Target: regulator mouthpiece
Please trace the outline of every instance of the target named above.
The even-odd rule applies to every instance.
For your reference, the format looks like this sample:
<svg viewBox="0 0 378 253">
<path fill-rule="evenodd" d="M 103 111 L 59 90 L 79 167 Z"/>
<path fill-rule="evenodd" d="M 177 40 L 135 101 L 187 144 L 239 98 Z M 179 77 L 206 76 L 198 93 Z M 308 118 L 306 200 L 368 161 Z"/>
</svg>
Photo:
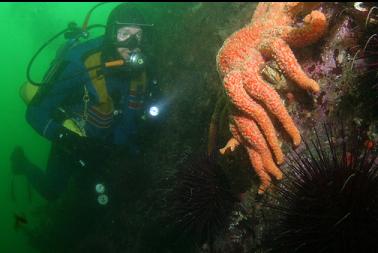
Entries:
<svg viewBox="0 0 378 253">
<path fill-rule="evenodd" d="M 140 52 L 132 52 L 130 55 L 129 59 L 127 61 L 127 65 L 134 69 L 140 69 L 144 67 L 145 65 L 146 59 L 145 55 Z"/>
</svg>

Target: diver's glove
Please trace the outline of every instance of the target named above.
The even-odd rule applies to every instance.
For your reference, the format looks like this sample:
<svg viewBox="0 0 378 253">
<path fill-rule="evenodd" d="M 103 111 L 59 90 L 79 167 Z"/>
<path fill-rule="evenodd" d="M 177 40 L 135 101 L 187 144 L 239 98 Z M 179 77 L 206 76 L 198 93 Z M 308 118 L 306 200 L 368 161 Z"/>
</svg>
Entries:
<svg viewBox="0 0 378 253">
<path fill-rule="evenodd" d="M 55 140 L 54 140 L 56 145 L 69 157 L 67 158 L 73 159 L 73 163 L 81 165 L 83 167 L 84 167 L 89 157 L 88 150 L 88 143 L 86 139 L 88 139 L 86 137 L 82 137 L 79 135 L 65 128 L 62 128 L 60 132 L 58 134 Z"/>
<path fill-rule="evenodd" d="M 63 127 L 58 135 L 55 143 L 61 148 L 64 153 L 68 156 L 67 159 L 72 159 L 75 164 L 81 167 L 94 167 L 99 165 L 105 159 L 104 155 L 113 148 L 99 139 L 93 138 L 83 137 Z"/>
<path fill-rule="evenodd" d="M 69 149 L 75 148 L 79 144 L 82 142 L 83 138 L 77 134 L 63 127 L 62 128 L 57 135 L 56 140 L 55 138 L 56 143 L 60 144 L 62 148 L 71 148 Z"/>
</svg>

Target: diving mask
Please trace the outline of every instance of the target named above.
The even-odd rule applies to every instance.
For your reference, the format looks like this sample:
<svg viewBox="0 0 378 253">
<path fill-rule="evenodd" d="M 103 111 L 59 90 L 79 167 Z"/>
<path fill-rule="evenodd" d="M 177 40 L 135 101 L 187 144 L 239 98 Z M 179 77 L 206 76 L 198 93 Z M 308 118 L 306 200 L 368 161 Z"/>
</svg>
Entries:
<svg viewBox="0 0 378 253">
<path fill-rule="evenodd" d="M 140 47 L 140 46 L 142 42 L 142 38 L 143 32 L 141 28 L 137 26 L 118 26 L 115 33 L 114 38 L 114 46 L 117 47 L 127 48 L 131 50 Z"/>
</svg>

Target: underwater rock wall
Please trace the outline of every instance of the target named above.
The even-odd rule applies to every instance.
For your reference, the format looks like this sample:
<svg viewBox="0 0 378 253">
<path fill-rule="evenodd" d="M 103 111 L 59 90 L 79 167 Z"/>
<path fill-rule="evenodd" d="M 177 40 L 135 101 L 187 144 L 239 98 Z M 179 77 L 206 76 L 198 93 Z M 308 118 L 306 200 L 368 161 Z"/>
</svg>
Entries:
<svg viewBox="0 0 378 253">
<path fill-rule="evenodd" d="M 179 88 L 177 103 L 171 106 L 171 111 L 161 134 L 163 142 L 170 145 L 156 144 L 165 150 L 171 157 L 158 165 L 159 171 L 166 170 L 167 175 L 174 175 L 177 164 L 184 163 L 189 154 L 206 150 L 208 124 L 218 94 L 224 91 L 216 71 L 215 56 L 226 38 L 249 22 L 255 7 L 255 3 L 199 3 L 193 5 L 191 11 L 184 14 L 178 22 L 164 27 L 173 35 L 168 38 L 162 36 L 161 45 L 173 44 L 160 57 L 159 72 L 166 94 L 175 94 Z M 283 83 L 271 83 L 279 93 L 289 112 L 294 118 L 304 139 L 313 136 L 313 125 L 329 121 L 350 123 L 358 125 L 366 129 L 363 138 L 377 140 L 376 132 L 377 116 L 374 106 L 377 97 L 376 78 L 362 68 L 354 68 L 357 50 L 364 48 L 365 43 L 372 34 L 372 27 L 367 28 L 352 15 L 355 10 L 354 4 L 332 3 L 323 3 L 320 8 L 326 15 L 329 21 L 329 29 L 323 38 L 312 46 L 294 51 L 300 64 L 308 75 L 318 81 L 322 91 L 317 95 L 312 95 L 300 90 L 289 80 L 282 77 Z M 235 249 L 256 247 L 258 239 L 242 242 L 243 236 L 253 238 L 253 232 L 257 238 L 264 225 L 259 223 L 264 217 L 259 216 L 254 197 L 259 182 L 255 175 L 251 175 L 247 157 L 244 152 L 239 150 L 234 156 L 237 161 L 231 164 L 226 162 L 224 169 L 229 175 L 234 192 L 242 195 L 243 205 L 250 208 L 234 219 L 256 223 L 252 234 L 247 225 L 239 230 L 248 231 L 249 236 L 238 231 L 240 235 L 229 233 L 227 238 L 221 235 L 215 244 L 219 252 L 231 252 L 235 241 Z M 226 126 L 219 138 L 218 145 L 225 142 L 230 135 Z M 275 67 L 275 62 L 271 61 L 266 65 L 272 69 L 272 75 L 283 75 Z M 282 144 L 286 153 L 291 149 L 288 144 Z M 250 180 L 250 185 L 246 184 L 241 178 Z M 246 175 L 239 171 L 248 171 Z M 250 215 L 247 219 L 239 218 Z M 275 123 L 276 128 L 280 129 L 279 125 Z M 229 237 L 238 238 L 232 241 Z M 245 248 L 244 242 L 250 246 Z"/>
<path fill-rule="evenodd" d="M 158 137 L 154 137 L 145 158 L 151 166 L 150 170 L 153 177 L 154 191 L 159 192 L 157 198 L 162 198 L 155 213 L 156 219 L 160 221 L 167 232 L 174 230 L 176 221 L 172 220 L 171 206 L 175 204 L 170 201 L 176 181 L 176 174 L 178 170 L 184 170 L 199 157 L 205 155 L 207 151 L 208 133 L 210 120 L 219 94 L 223 92 L 222 84 L 217 72 L 215 57 L 224 40 L 235 31 L 239 29 L 249 22 L 256 3 L 193 3 L 189 8 L 181 9 L 179 5 L 165 10 L 156 17 L 156 33 L 157 71 L 162 90 L 169 103 L 166 116 L 159 129 Z M 235 195 L 247 190 L 250 186 L 253 177 L 247 167 L 245 156 L 230 161 L 226 159 L 221 161 L 225 168 L 225 173 L 235 179 L 229 183 Z M 199 241 L 190 241 L 190 235 L 186 235 L 189 239 L 183 240 L 175 235 L 171 234 L 171 238 L 163 238 L 174 252 L 206 252 L 207 243 L 202 245 Z M 229 253 L 231 249 L 240 250 L 241 244 L 235 242 L 246 239 L 241 237 L 234 240 L 218 240 L 219 247 Z M 238 230 L 238 223 L 246 222 L 246 219 L 240 219 L 239 213 L 235 212 L 231 229 Z M 227 125 L 219 137 L 218 146 L 223 145 L 222 141 L 226 140 L 230 135 Z M 252 247 L 253 242 L 249 241 L 248 245 Z M 243 228 L 238 233 L 244 233 Z"/>
</svg>

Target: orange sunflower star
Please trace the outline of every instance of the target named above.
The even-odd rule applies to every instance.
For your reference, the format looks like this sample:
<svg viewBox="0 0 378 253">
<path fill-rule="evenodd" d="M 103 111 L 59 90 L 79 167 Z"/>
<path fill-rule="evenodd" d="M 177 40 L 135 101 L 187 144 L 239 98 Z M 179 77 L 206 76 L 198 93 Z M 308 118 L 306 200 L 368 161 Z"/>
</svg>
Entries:
<svg viewBox="0 0 378 253">
<path fill-rule="evenodd" d="M 297 61 L 290 47 L 304 47 L 319 40 L 327 30 L 328 24 L 325 16 L 321 11 L 313 10 L 317 5 L 313 3 L 285 2 L 263 2 L 258 4 L 250 24 L 231 35 L 224 43 L 217 55 L 217 67 L 227 95 L 233 107 L 231 115 L 230 129 L 233 137 L 221 151 L 223 153 L 233 151 L 240 143 L 246 148 L 252 165 L 261 180 L 259 193 L 263 193 L 269 186 L 272 176 L 277 179 L 282 179 L 282 173 L 276 164 L 283 164 L 284 156 L 280 146 L 274 126 L 263 106 L 268 109 L 273 116 L 277 118 L 291 138 L 295 146 L 300 144 L 301 138 L 298 130 L 283 104 L 278 94 L 269 84 L 265 82 L 260 73 L 267 59 L 274 59 L 285 75 L 303 89 L 316 93 L 320 90 L 318 83 L 306 75 Z M 304 12 L 311 12 L 303 18 L 303 25 L 299 27 L 295 26 L 297 16 Z"/>
</svg>

